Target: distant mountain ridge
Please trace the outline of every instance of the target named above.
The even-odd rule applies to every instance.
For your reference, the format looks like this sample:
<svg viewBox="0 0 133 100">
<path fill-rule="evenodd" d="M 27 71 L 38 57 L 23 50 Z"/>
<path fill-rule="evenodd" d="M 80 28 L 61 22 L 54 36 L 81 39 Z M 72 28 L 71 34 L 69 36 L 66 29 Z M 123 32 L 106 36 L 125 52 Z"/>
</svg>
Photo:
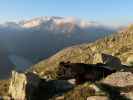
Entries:
<svg viewBox="0 0 133 100">
<path fill-rule="evenodd" d="M 10 69 L 7 67 L 11 67 L 12 63 L 15 66 L 11 59 L 10 60 L 8 56 L 13 55 L 17 55 L 17 58 L 25 58 L 32 62 L 34 64 L 41 60 L 50 56 L 54 54 L 58 51 L 66 47 L 78 44 L 91 42 L 99 38 L 101 38 L 110 34 L 117 31 L 117 29 L 112 28 L 114 27 L 109 27 L 95 22 L 91 22 L 78 19 L 70 17 L 41 17 L 37 18 L 25 21 L 15 22 L 9 22 L 0 25 L 0 41 L 1 48 L 0 46 L 0 51 L 4 52 L 2 57 L 1 55 L 0 58 L 2 62 L 0 62 L 0 70 L 4 72 L 6 68 L 7 69 Z M 4 66 L 4 70 L 2 70 L 3 68 Z M 4 62 L 6 63 L 1 63 Z"/>
<path fill-rule="evenodd" d="M 82 20 L 77 18 L 71 17 L 57 17 L 51 16 L 53 17 L 46 16 L 44 17 L 40 17 L 34 18 L 30 20 L 25 20 L 17 22 L 7 22 L 3 24 L 0 24 L 0 27 L 8 28 L 17 29 L 15 28 L 25 29 L 23 28 L 29 29 L 36 28 L 34 29 L 39 29 L 41 28 L 46 31 L 46 30 L 49 31 L 58 31 L 54 33 L 58 33 L 58 34 L 62 32 L 63 33 L 68 32 L 72 32 L 73 29 L 77 27 L 84 30 L 88 28 L 90 29 L 91 28 L 102 28 L 102 29 L 106 28 L 104 29 L 117 30 L 112 26 L 113 27 L 105 25 L 92 21 L 90 21 Z"/>
</svg>

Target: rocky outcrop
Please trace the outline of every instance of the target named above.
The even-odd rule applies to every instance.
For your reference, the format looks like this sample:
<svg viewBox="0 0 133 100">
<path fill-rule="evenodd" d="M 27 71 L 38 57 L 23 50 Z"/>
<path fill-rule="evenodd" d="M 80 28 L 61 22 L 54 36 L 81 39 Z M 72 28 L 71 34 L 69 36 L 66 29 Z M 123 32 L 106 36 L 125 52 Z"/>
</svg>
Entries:
<svg viewBox="0 0 133 100">
<path fill-rule="evenodd" d="M 90 96 L 86 99 L 89 100 L 133 100 L 133 74 L 130 72 L 118 72 L 114 73 L 108 76 L 104 79 L 101 81 L 94 84 L 91 84 L 89 87 L 95 90 L 95 96 L 93 95 L 94 96 Z"/>
<path fill-rule="evenodd" d="M 14 100 L 49 100 L 47 99 L 54 97 L 52 96 L 57 96 L 62 94 L 67 91 L 73 88 L 73 85 L 64 80 L 50 80 L 46 81 L 46 80 L 39 77 L 35 74 L 30 72 L 24 73 L 19 73 L 15 71 L 12 71 L 12 75 L 9 88 L 9 93 L 10 97 Z"/>
<path fill-rule="evenodd" d="M 9 89 L 9 95 L 10 95 L 12 99 L 17 100 L 34 100 L 35 93 L 37 90 L 40 82 L 40 78 L 38 78 L 38 76 L 32 73 L 28 73 L 24 74 L 25 73 L 20 73 L 13 71 L 12 70 L 12 75 L 10 84 Z"/>
<path fill-rule="evenodd" d="M 102 53 L 96 53 L 94 56 L 93 64 L 94 62 L 94 64 L 101 63 L 106 64 L 110 66 L 115 66 L 116 68 L 116 64 L 118 66 L 121 66 L 121 62 L 120 59 L 114 56 L 108 54 Z"/>
<path fill-rule="evenodd" d="M 9 93 L 13 99 L 20 99 L 25 100 L 26 99 L 26 95 L 25 90 L 26 92 L 26 86 L 27 82 L 26 77 L 24 74 L 20 74 L 14 71 L 12 73 L 12 77 L 11 82 L 9 88 Z"/>
<path fill-rule="evenodd" d="M 104 64 L 100 63 L 101 64 L 92 64 L 78 63 L 64 62 L 60 62 L 57 73 L 58 75 L 58 79 L 66 79 L 64 80 L 72 79 L 72 78 L 76 79 L 76 84 L 81 84 L 88 81 L 94 82 L 99 80 L 117 71 L 115 71 L 115 70 L 104 67 Z"/>
<path fill-rule="evenodd" d="M 121 99 L 124 100 L 133 100 L 133 73 L 129 72 L 116 72 L 118 73 L 113 73 L 113 74 L 107 77 L 101 82 L 105 83 L 103 84 L 108 84 L 110 88 L 110 91 L 108 87 L 108 91 L 105 92 L 111 93 L 107 95 L 112 95 L 113 93 L 115 94 L 111 97 L 115 97 L 116 96 L 120 98 L 120 97 L 123 98 L 128 98 L 126 99 Z M 107 86 L 105 85 L 104 88 L 106 87 L 107 89 Z M 113 89 L 114 88 L 113 92 L 111 89 Z"/>
</svg>

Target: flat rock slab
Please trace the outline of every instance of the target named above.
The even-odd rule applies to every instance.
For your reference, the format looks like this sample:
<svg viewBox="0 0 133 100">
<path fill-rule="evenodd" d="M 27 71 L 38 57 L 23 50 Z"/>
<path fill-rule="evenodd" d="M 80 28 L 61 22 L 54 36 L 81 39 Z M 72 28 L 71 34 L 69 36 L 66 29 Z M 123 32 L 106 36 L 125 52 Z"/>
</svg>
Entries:
<svg viewBox="0 0 133 100">
<path fill-rule="evenodd" d="M 129 86 L 133 85 L 133 73 L 129 72 L 118 72 L 114 73 L 105 78 L 102 82 L 106 84 L 108 84 L 114 86 L 122 87 Z"/>
</svg>

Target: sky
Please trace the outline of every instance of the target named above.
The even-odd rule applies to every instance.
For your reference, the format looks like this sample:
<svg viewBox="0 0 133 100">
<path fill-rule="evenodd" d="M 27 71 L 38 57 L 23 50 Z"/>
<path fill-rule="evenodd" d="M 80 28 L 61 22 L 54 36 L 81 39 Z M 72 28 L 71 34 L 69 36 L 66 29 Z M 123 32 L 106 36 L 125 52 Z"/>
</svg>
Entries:
<svg viewBox="0 0 133 100">
<path fill-rule="evenodd" d="M 16 21 L 30 19 L 35 17 L 46 16 L 50 16 L 73 17 L 79 18 L 90 21 L 94 21 L 105 24 L 114 25 L 126 25 L 133 22 L 133 0 L 0 0 L 0 23 L 2 23 L 8 21 Z"/>
</svg>

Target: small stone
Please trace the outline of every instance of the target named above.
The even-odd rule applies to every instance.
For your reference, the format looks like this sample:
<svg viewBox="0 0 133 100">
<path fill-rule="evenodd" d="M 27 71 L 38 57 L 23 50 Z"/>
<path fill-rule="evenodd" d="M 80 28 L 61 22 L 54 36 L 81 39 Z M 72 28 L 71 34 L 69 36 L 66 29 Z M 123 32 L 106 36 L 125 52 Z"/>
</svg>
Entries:
<svg viewBox="0 0 133 100">
<path fill-rule="evenodd" d="M 91 84 L 89 87 L 95 90 L 95 92 L 100 92 L 101 91 L 100 88 L 98 88 L 95 84 Z"/>
<path fill-rule="evenodd" d="M 71 84 L 75 85 L 76 83 L 76 79 L 70 79 L 67 81 Z"/>
</svg>

